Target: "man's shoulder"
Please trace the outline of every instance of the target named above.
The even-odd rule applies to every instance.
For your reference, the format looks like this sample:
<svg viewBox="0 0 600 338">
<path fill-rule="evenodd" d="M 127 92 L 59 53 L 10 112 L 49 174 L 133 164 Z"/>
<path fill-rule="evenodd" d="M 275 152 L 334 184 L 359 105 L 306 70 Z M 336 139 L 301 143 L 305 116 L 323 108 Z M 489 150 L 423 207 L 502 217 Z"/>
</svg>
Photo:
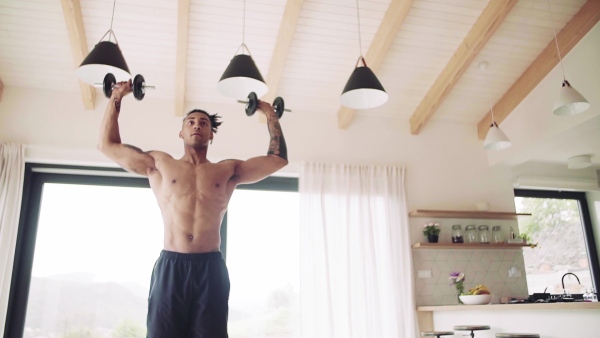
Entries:
<svg viewBox="0 0 600 338">
<path fill-rule="evenodd" d="M 243 161 L 238 159 L 225 159 L 214 164 L 219 167 L 221 168 L 217 170 L 228 172 L 229 172 L 233 175 L 235 175 L 239 167 L 240 163 L 244 162 Z"/>
<path fill-rule="evenodd" d="M 147 151 L 147 153 L 156 159 L 173 159 L 173 157 L 169 154 L 165 152 L 161 151 L 151 150 L 149 151 Z"/>
<path fill-rule="evenodd" d="M 226 160 L 222 160 L 216 163 L 217 164 L 222 164 L 220 163 L 226 164 L 230 163 L 233 164 L 237 163 L 242 162 L 241 160 L 237 159 L 224 159 Z"/>
</svg>

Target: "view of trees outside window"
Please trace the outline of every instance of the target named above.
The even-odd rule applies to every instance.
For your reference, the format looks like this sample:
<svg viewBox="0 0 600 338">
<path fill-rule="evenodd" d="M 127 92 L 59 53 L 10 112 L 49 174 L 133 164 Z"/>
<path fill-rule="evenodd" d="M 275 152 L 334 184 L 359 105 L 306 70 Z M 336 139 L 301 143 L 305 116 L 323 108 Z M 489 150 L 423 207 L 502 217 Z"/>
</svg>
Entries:
<svg viewBox="0 0 600 338">
<path fill-rule="evenodd" d="M 295 192 L 287 192 L 244 190 L 237 190 L 230 201 L 227 219 L 227 263 L 229 270 L 231 285 L 229 308 L 229 338 L 251 338 L 262 337 L 285 338 L 300 337 L 299 290 L 299 194 Z"/>
<path fill-rule="evenodd" d="M 589 263 L 578 201 L 570 199 L 515 197 L 516 211 L 520 213 L 531 213 L 533 216 L 519 218 L 519 234 L 526 234 L 530 242 L 539 244 L 536 248 L 528 249 L 523 249 L 524 261 L 525 262 L 528 288 L 530 294 L 546 292 L 553 294 L 563 294 L 562 281 L 563 275 L 568 272 L 573 273 L 579 278 L 581 285 L 571 274 L 565 277 L 565 287 L 571 294 L 582 294 L 587 289 L 592 289 L 592 285 Z"/>
<path fill-rule="evenodd" d="M 24 338 L 137 338 L 146 336 L 147 297 L 152 269 L 163 246 L 163 228 L 161 214 L 152 191 L 147 188 L 139 188 L 45 183 L 43 190 L 24 333 Z M 298 286 L 299 259 L 298 254 L 298 193 L 249 190 L 235 190 L 228 210 L 227 261 L 231 279 L 230 314 L 230 338 L 259 337 L 299 337 Z"/>
</svg>

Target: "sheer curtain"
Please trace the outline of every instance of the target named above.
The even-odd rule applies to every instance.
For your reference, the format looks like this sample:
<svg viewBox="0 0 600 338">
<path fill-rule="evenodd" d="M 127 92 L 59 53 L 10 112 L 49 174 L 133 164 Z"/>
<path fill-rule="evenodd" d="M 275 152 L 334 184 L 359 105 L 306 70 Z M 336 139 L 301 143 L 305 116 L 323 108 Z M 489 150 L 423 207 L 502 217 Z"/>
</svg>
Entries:
<svg viewBox="0 0 600 338">
<path fill-rule="evenodd" d="M 404 169 L 393 167 L 340 165 L 336 164 L 302 163 L 299 185 L 301 224 L 301 280 L 300 284 L 302 337 L 352 338 L 415 337 L 415 305 L 413 293 L 412 260 L 409 242 L 408 223 L 404 187 Z"/>
<path fill-rule="evenodd" d="M 22 195 L 25 165 L 24 156 L 24 146 L 15 144 L 0 144 L 0 334 L 4 333 L 5 322 L 12 275 L 12 270 L 18 227 Z"/>
</svg>

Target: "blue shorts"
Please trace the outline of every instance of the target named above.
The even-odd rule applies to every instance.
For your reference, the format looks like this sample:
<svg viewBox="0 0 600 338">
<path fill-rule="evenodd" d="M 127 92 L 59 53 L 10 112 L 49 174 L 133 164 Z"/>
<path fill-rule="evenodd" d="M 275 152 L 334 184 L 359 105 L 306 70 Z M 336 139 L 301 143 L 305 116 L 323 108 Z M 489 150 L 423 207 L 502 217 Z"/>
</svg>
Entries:
<svg viewBox="0 0 600 338">
<path fill-rule="evenodd" d="M 220 252 L 186 254 L 167 251 L 163 250 L 154 267 L 152 275 L 148 301 L 147 338 L 227 338 L 228 305 L 230 286 L 228 271 L 224 260 Z"/>
</svg>

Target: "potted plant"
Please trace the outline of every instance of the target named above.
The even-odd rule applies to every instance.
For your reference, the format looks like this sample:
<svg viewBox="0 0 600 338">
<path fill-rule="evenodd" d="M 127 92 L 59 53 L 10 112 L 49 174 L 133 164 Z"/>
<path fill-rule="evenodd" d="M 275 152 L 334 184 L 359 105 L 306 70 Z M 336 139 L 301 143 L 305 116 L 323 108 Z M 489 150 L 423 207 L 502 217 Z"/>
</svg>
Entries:
<svg viewBox="0 0 600 338">
<path fill-rule="evenodd" d="M 440 224 L 436 222 L 431 222 L 424 225 L 423 234 L 428 237 L 428 242 L 433 243 L 437 243 L 438 241 L 438 236 L 441 231 L 440 227 Z"/>
</svg>

